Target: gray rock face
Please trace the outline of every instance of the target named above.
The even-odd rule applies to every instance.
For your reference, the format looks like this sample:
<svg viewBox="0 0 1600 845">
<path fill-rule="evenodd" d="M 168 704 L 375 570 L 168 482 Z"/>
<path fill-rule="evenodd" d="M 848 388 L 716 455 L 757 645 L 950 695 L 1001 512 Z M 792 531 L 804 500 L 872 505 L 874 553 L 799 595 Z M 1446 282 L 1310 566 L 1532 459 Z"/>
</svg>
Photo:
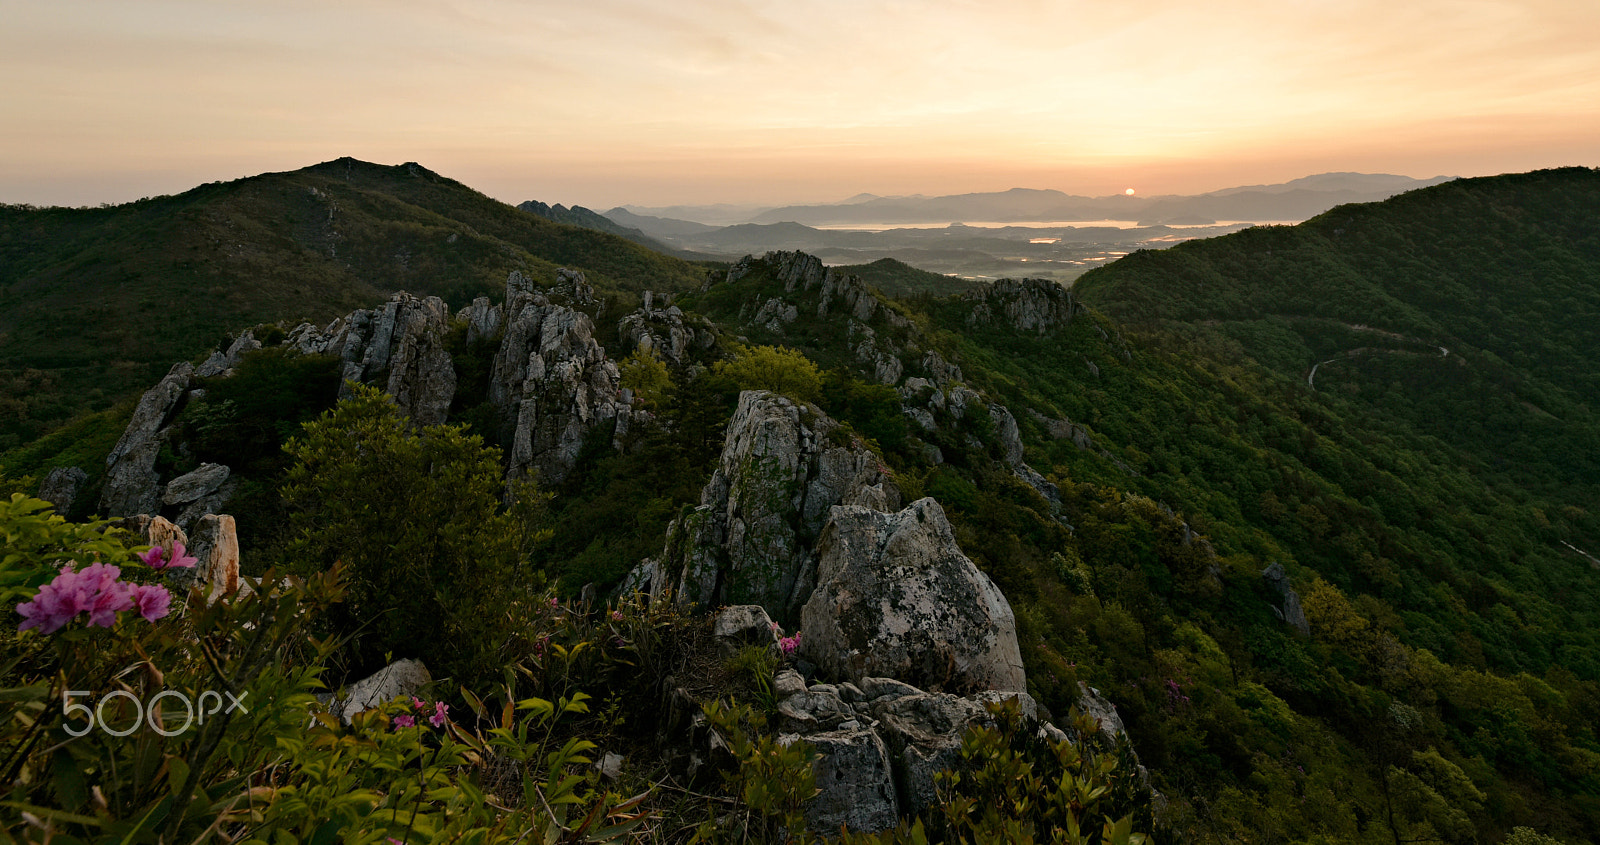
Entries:
<svg viewBox="0 0 1600 845">
<path fill-rule="evenodd" d="M 165 377 L 142 397 L 126 430 L 107 458 L 108 469 L 100 503 L 101 510 L 109 517 L 155 512 L 158 502 L 158 476 L 153 468 L 160 448 L 161 429 L 171 420 L 185 395 L 194 373 L 194 367 L 186 361 L 173 367 Z"/>
<path fill-rule="evenodd" d="M 655 352 L 662 360 L 674 365 L 682 365 L 688 362 L 691 350 L 709 348 L 715 341 L 715 330 L 708 321 L 688 319 L 676 306 L 656 307 L 656 298 L 647 291 L 641 308 L 624 316 L 618 323 L 618 332 L 624 352 L 643 351 Z"/>
<path fill-rule="evenodd" d="M 1309 622 L 1302 608 L 1297 592 L 1292 589 L 1288 576 L 1280 563 L 1275 561 L 1262 571 L 1261 575 L 1268 585 L 1278 593 L 1281 599 L 1281 605 L 1273 607 L 1275 614 L 1302 635 L 1310 636 Z"/>
<path fill-rule="evenodd" d="M 1084 682 L 1079 681 L 1080 695 L 1078 701 L 1078 709 L 1095 719 L 1101 732 L 1110 743 L 1114 744 L 1119 737 L 1127 737 L 1127 731 L 1113 703 L 1103 696 L 1099 689 L 1087 686 Z"/>
<path fill-rule="evenodd" d="M 487 296 L 478 296 L 470 305 L 458 312 L 457 317 L 468 323 L 467 340 L 469 344 L 484 340 L 494 340 L 499 338 L 504 326 L 504 309 L 502 305 L 493 305 Z"/>
<path fill-rule="evenodd" d="M 455 372 L 443 343 L 451 321 L 448 308 L 438 296 L 422 299 L 403 292 L 395 294 L 383 308 L 373 312 L 359 311 L 351 315 L 349 332 L 342 354 L 346 363 L 344 377 L 352 381 L 365 381 L 386 373 L 385 390 L 395 397 L 398 407 L 416 426 L 435 425 L 444 422 L 456 387 Z"/>
<path fill-rule="evenodd" d="M 991 723 L 992 719 L 980 703 L 950 695 L 919 692 L 891 699 L 872 707 L 874 715 L 879 721 L 878 727 L 896 764 L 896 776 L 901 804 L 908 813 L 919 813 L 939 804 L 933 775 L 959 765 L 959 752 L 964 733 L 972 726 Z"/>
<path fill-rule="evenodd" d="M 222 375 L 228 375 L 233 368 L 237 367 L 246 352 L 262 349 L 262 345 L 254 336 L 252 330 L 247 330 L 238 336 L 225 352 L 215 352 L 196 370 L 195 375 L 201 378 L 210 378 Z"/>
<path fill-rule="evenodd" d="M 808 828 L 822 834 L 834 834 L 842 827 L 854 832 L 874 832 L 893 828 L 898 823 L 899 805 L 887 748 L 881 738 L 869 729 L 858 727 L 811 734 L 804 737 L 820 756 L 814 766 L 819 794 L 804 806 Z M 802 738 L 795 734 L 780 735 L 779 742 L 786 745 Z"/>
<path fill-rule="evenodd" d="M 413 695 L 433 679 L 422 661 L 407 659 L 394 662 L 370 676 L 347 686 L 342 697 L 334 704 L 333 709 L 347 725 L 356 714 L 365 710 L 380 706 L 399 696 Z"/>
<path fill-rule="evenodd" d="M 565 306 L 551 304 L 545 296 L 520 290 L 508 281 L 508 324 L 494 362 L 489 391 L 490 400 L 499 412 L 503 437 L 511 442 L 511 464 L 508 479 L 515 481 L 536 473 L 543 484 L 560 482 L 571 470 L 586 437 L 597 426 L 616 419 L 621 409 L 618 369 L 593 338 L 593 323 L 586 314 Z"/>
<path fill-rule="evenodd" d="M 701 507 L 671 524 L 651 591 L 656 594 L 675 584 L 678 601 L 708 607 L 726 603 L 761 605 L 776 619 L 789 620 L 815 584 L 811 545 L 827 521 L 831 506 L 842 503 L 894 508 L 900 496 L 877 457 L 858 441 L 830 443 L 838 424 L 814 408 L 765 391 L 745 391 L 729 424 L 719 466 L 702 492 Z"/>
<path fill-rule="evenodd" d="M 196 469 L 169 482 L 162 497 L 163 505 L 178 505 L 193 502 L 217 490 L 229 478 L 230 470 L 226 465 L 206 463 Z"/>
<path fill-rule="evenodd" d="M 57 513 L 64 514 L 68 512 L 76 499 L 79 491 L 88 478 L 87 472 L 76 466 L 52 469 L 45 477 L 39 489 L 38 498 L 51 503 Z"/>
<path fill-rule="evenodd" d="M 964 294 L 962 298 L 975 303 L 967 321 L 970 326 L 1005 326 L 1018 330 L 1042 334 L 1065 325 L 1071 320 L 1077 308 L 1075 299 L 1069 290 L 1054 281 L 1041 279 L 1001 279 L 986 287 Z"/>
<path fill-rule="evenodd" d="M 1025 679 L 1012 609 L 997 587 L 959 550 L 941 506 L 927 497 L 892 515 L 849 505 L 836 506 L 818 544 L 818 584 L 802 611 L 802 652 L 825 672 L 855 681 L 868 676 L 894 677 L 922 687 L 965 691 L 990 689 L 1025 690 Z"/>
</svg>

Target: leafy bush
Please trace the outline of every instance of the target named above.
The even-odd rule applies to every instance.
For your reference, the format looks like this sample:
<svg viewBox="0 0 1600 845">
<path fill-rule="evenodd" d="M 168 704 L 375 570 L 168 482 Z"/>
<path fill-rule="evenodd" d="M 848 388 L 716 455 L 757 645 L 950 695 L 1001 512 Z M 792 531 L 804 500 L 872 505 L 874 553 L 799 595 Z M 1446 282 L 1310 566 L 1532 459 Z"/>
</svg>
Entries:
<svg viewBox="0 0 1600 845">
<path fill-rule="evenodd" d="M 739 390 L 763 389 L 810 402 L 820 401 L 823 382 L 821 371 L 800 351 L 781 347 L 756 346 L 752 347 L 735 347 L 735 358 L 717 362 L 713 367 L 714 373 L 732 380 Z"/>
<path fill-rule="evenodd" d="M 343 612 L 350 631 L 370 623 L 356 651 L 359 665 L 376 668 L 388 653 L 418 655 L 442 642 L 472 643 L 473 647 L 444 651 L 446 667 L 468 673 L 490 671 L 505 613 L 526 578 L 520 559 L 535 530 L 522 509 L 503 509 L 500 452 L 456 426 L 433 426 L 414 429 L 400 415 L 392 399 L 374 388 L 352 385 L 353 395 L 304 429 L 305 433 L 285 447 L 296 463 L 287 474 L 283 495 L 292 510 L 290 555 L 298 572 L 322 570 L 342 560 L 350 576 L 350 602 Z M 526 504 L 542 501 L 535 490 L 523 490 L 518 499 Z"/>
</svg>

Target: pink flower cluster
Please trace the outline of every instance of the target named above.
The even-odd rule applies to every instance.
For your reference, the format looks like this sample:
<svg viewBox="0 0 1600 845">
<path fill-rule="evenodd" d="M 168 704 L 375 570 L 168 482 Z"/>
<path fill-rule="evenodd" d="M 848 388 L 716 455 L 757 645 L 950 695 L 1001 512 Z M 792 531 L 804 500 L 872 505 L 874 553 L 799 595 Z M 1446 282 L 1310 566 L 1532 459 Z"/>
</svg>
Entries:
<svg viewBox="0 0 1600 845">
<path fill-rule="evenodd" d="M 138 558 L 153 569 L 162 570 L 172 568 L 183 568 L 192 567 L 198 562 L 197 558 L 186 555 L 186 550 L 184 544 L 180 542 L 174 542 L 172 551 L 169 558 L 162 546 L 154 546 Z"/>
<path fill-rule="evenodd" d="M 120 580 L 121 568 L 103 563 L 96 563 L 76 572 L 71 565 L 64 566 L 54 580 L 42 587 L 32 600 L 19 604 L 16 609 L 24 619 L 17 630 L 37 628 L 44 634 L 54 633 L 83 612 L 88 614 L 88 625 L 111 628 L 120 612 L 133 609 L 150 622 L 168 615 L 171 597 L 166 588 L 158 585 L 135 585 Z"/>
<path fill-rule="evenodd" d="M 392 720 L 392 726 L 394 730 L 414 727 L 417 723 L 417 718 L 426 714 L 429 708 L 427 704 L 419 698 L 412 696 L 412 709 L 416 715 L 405 713 L 395 716 Z M 441 701 L 437 701 L 433 703 L 431 715 L 426 715 L 426 721 L 435 728 L 440 728 L 448 719 L 449 705 Z"/>
<path fill-rule="evenodd" d="M 797 631 L 792 637 L 786 637 L 782 636 L 782 629 L 776 622 L 772 622 L 771 629 L 778 638 L 777 644 L 783 658 L 790 657 L 799 647 L 801 639 L 801 632 Z"/>
</svg>

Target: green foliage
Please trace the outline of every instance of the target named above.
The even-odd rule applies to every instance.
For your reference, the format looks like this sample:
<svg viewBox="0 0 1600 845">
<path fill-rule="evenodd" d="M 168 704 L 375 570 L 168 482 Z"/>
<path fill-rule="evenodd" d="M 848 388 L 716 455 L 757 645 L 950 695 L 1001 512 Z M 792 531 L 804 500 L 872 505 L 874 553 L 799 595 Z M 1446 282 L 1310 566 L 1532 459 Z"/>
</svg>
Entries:
<svg viewBox="0 0 1600 845">
<path fill-rule="evenodd" d="M 788 348 L 768 346 L 742 347 L 734 348 L 734 359 L 715 362 L 713 372 L 732 381 L 739 390 L 766 390 L 810 402 L 817 402 L 821 397 L 823 382 L 821 371 L 801 352 Z"/>
<path fill-rule="evenodd" d="M 358 641 L 358 662 L 364 665 L 378 664 L 386 654 L 432 654 L 451 669 L 469 676 L 492 669 L 497 633 L 522 577 L 521 551 L 536 527 L 503 510 L 500 453 L 458 427 L 434 426 L 413 429 L 400 415 L 391 398 L 375 389 L 352 384 L 352 396 L 305 427 L 305 434 L 285 446 L 295 463 L 287 475 L 283 495 L 291 510 L 292 543 L 288 553 L 300 571 L 316 571 L 342 561 L 349 573 L 350 601 L 345 611 L 351 622 L 371 625 Z M 434 651 L 437 643 L 476 642 L 480 648 Z M 519 497 L 537 497 L 530 490 Z"/>
<path fill-rule="evenodd" d="M 805 802 L 817 794 L 814 749 L 801 739 L 783 745 L 774 734 L 764 732 L 766 717 L 746 706 L 712 701 L 704 706 L 704 713 L 710 725 L 723 739 L 737 764 L 735 771 L 723 773 L 731 792 L 741 800 L 735 817 L 723 833 L 710 823 L 702 825 L 696 836 L 696 841 L 799 843 L 816 841 L 807 830 L 803 810 Z"/>
<path fill-rule="evenodd" d="M 287 763 L 278 741 L 303 731 L 324 645 L 305 639 L 306 622 L 327 602 L 338 600 L 339 586 L 331 577 L 305 583 L 269 577 L 249 590 L 207 605 L 200 589 L 174 600 L 174 613 L 151 624 L 134 616 L 107 628 L 72 625 L 53 634 L 6 633 L 8 658 L 0 670 L 0 695 L 11 710 L 0 726 L 0 760 L 8 810 L 0 834 L 88 842 L 190 841 L 224 825 L 248 823 L 259 810 L 263 793 L 253 776 Z M 72 525 L 45 511 L 41 502 L 15 497 L 0 516 L 9 543 L 4 561 L 5 605 L 29 595 L 65 561 L 81 564 L 97 561 L 137 570 L 127 535 L 98 523 Z M 240 707 L 207 706 L 202 692 L 232 696 Z M 88 711 L 109 731 L 84 724 Z"/>
<path fill-rule="evenodd" d="M 659 408 L 666 404 L 675 389 L 671 376 L 666 365 L 654 351 L 650 350 L 636 350 L 618 364 L 621 377 L 621 386 L 632 391 L 637 399 L 647 408 Z"/>
<path fill-rule="evenodd" d="M 0 376 L 0 450 L 21 445 L 85 412 L 100 411 L 156 382 L 175 361 L 204 355 L 220 336 L 241 326 L 305 319 L 321 324 L 357 308 L 376 306 L 396 290 L 443 297 L 455 309 L 479 295 L 499 295 L 509 270 L 518 269 L 535 278 L 552 279 L 558 266 L 583 270 L 600 295 L 626 300 L 645 290 L 684 291 L 702 282 L 705 268 L 637 246 L 619 237 L 541 219 L 411 163 L 389 167 L 342 158 L 303 169 L 200 186 L 182 194 L 103 208 L 0 207 Z"/>
<path fill-rule="evenodd" d="M 989 706 L 997 726 L 971 728 L 962 740 L 960 768 L 936 776 L 940 791 L 942 823 L 948 841 L 980 843 L 1072 843 L 1076 845 L 1142 845 L 1152 824 L 1148 790 L 1140 784 L 1127 743 L 1113 750 L 1100 747 L 1095 719 L 1074 712 L 1068 721 L 1075 732 L 1071 740 L 1055 741 L 1035 736 L 1013 699 Z"/>
</svg>

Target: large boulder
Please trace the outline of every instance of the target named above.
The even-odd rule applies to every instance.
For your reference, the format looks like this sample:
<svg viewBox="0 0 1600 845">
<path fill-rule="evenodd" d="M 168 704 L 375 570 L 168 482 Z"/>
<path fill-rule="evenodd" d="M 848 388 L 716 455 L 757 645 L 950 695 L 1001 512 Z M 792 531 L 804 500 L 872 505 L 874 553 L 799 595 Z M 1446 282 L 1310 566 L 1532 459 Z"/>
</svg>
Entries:
<svg viewBox="0 0 1600 845">
<path fill-rule="evenodd" d="M 39 488 L 38 498 L 51 503 L 58 513 L 65 514 L 70 510 L 82 486 L 88 479 L 87 473 L 81 468 L 75 466 L 52 469 L 45 477 Z"/>
<path fill-rule="evenodd" d="M 873 730 L 858 726 L 803 736 L 819 756 L 814 765 L 818 794 L 804 805 L 807 827 L 820 834 L 831 835 L 843 828 L 853 832 L 875 832 L 895 827 L 899 817 L 899 804 L 888 752 L 882 739 Z M 803 738 L 796 734 L 784 734 L 779 737 L 780 744 L 788 745 Z"/>
<path fill-rule="evenodd" d="M 818 584 L 801 612 L 802 652 L 825 672 L 854 681 L 867 676 L 890 676 L 924 688 L 963 692 L 989 689 L 1022 691 L 1026 686 L 1013 612 L 1001 591 L 959 548 L 941 506 L 926 497 L 893 514 L 850 505 L 836 506 L 818 544 Z"/>
<path fill-rule="evenodd" d="M 194 365 L 185 362 L 175 365 L 161 381 L 143 395 L 124 433 L 107 457 L 108 470 L 100 502 L 101 509 L 106 515 L 115 517 L 154 512 L 159 504 L 159 477 L 154 468 L 161 444 L 162 429 L 174 416 L 187 392 L 194 373 Z"/>
<path fill-rule="evenodd" d="M 224 465 L 212 463 L 203 463 L 196 469 L 171 481 L 167 484 L 162 497 L 163 505 L 183 505 L 197 500 L 217 490 L 230 476 L 230 468 Z"/>
<path fill-rule="evenodd" d="M 881 461 L 859 439 L 839 437 L 838 424 L 814 407 L 767 391 L 744 391 L 728 426 L 719 465 L 702 492 L 701 507 L 670 525 L 662 557 L 645 565 L 653 568 L 650 591 L 657 595 L 674 586 L 679 602 L 709 607 L 724 604 L 756 604 L 780 621 L 790 621 L 815 584 L 815 562 L 811 550 L 834 505 L 841 503 L 891 509 L 899 505 L 899 495 Z"/>
</svg>

